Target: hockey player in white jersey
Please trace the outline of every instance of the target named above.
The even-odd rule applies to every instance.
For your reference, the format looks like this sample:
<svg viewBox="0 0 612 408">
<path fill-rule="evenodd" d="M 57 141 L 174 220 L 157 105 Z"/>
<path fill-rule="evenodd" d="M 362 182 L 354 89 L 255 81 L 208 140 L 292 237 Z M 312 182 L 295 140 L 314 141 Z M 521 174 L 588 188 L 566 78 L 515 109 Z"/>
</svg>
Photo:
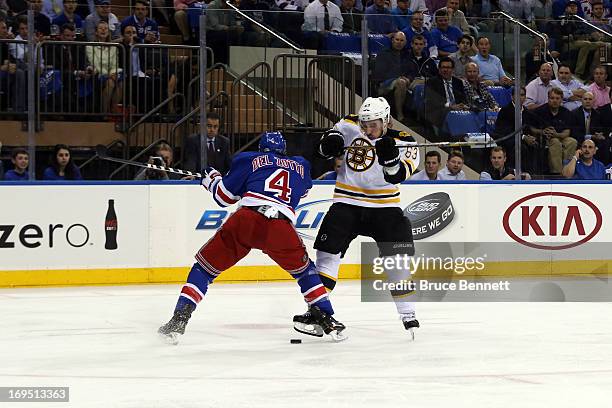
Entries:
<svg viewBox="0 0 612 408">
<path fill-rule="evenodd" d="M 332 205 L 324 218 L 313 247 L 317 250 L 317 269 L 326 288 L 330 291 L 335 287 L 340 261 L 352 241 L 359 235 L 373 238 L 378 245 L 380 257 L 394 257 L 399 254 L 414 255 L 414 249 L 410 222 L 403 214 L 400 204 L 400 190 L 397 185 L 410 177 L 418 165 L 419 158 L 418 147 L 409 148 L 401 155 L 395 139 L 407 142 L 415 142 L 407 133 L 389 129 L 391 122 L 389 105 L 385 98 L 370 98 L 364 101 L 357 115 L 350 115 L 341 120 L 331 129 L 324 133 L 319 146 L 319 153 L 327 158 L 344 156 L 344 161 L 337 177 Z M 392 295 L 404 326 L 414 338 L 414 328 L 420 327 L 415 315 L 414 302 L 408 301 L 412 292 L 393 291 Z M 320 337 L 323 331 L 312 323 L 310 312 L 294 316 L 294 328 L 300 332 Z M 406 271 L 395 271 L 397 276 L 405 276 Z"/>
</svg>

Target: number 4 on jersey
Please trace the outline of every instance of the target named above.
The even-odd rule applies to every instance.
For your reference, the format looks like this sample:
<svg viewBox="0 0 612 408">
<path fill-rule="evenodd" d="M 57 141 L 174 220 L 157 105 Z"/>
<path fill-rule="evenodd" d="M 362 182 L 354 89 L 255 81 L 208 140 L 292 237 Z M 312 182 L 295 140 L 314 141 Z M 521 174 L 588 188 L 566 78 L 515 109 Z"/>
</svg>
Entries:
<svg viewBox="0 0 612 408">
<path fill-rule="evenodd" d="M 265 181 L 265 191 L 273 193 L 276 197 L 285 202 L 290 202 L 291 194 L 292 189 L 289 186 L 289 179 L 290 175 L 288 171 L 283 169 L 278 169 L 268 177 Z"/>
</svg>

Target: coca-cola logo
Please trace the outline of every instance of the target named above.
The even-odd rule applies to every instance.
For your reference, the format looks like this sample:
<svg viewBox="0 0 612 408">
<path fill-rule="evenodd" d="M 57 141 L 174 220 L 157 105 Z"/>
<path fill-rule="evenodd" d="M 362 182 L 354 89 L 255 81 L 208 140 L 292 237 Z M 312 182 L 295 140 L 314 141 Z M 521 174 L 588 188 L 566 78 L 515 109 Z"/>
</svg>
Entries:
<svg viewBox="0 0 612 408">
<path fill-rule="evenodd" d="M 537 249 L 558 250 L 572 248 L 587 242 L 597 235 L 602 225 L 602 215 L 598 208 L 590 201 L 585 198 L 574 194 L 562 192 L 542 192 L 529 195 L 518 200 L 509 206 L 503 216 L 503 226 L 506 233 L 515 241 L 523 245 Z"/>
</svg>

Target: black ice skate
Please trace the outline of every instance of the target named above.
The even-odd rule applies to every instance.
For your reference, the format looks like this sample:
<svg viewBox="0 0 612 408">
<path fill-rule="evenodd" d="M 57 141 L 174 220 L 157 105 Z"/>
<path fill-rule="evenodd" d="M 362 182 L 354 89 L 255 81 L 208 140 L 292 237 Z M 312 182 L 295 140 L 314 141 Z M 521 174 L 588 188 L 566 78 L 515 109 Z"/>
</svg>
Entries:
<svg viewBox="0 0 612 408">
<path fill-rule="evenodd" d="M 414 329 L 420 327 L 420 325 L 418 321 L 415 316 L 414 312 L 410 313 L 406 313 L 401 315 L 401 319 L 406 330 L 407 330 L 410 334 L 413 341 L 415 337 Z"/>
<path fill-rule="evenodd" d="M 174 345 L 178 344 L 178 336 L 184 334 L 187 323 L 190 318 L 192 313 L 196 308 L 192 305 L 187 304 L 183 308 L 183 309 L 176 311 L 170 321 L 158 329 L 158 333 L 162 338 L 166 342 Z"/>
<path fill-rule="evenodd" d="M 328 334 L 336 341 L 344 341 L 347 337 L 342 333 L 345 328 L 343 324 L 339 322 L 331 316 L 322 311 L 318 306 L 313 306 L 305 313 L 301 315 L 295 315 L 293 319 L 295 330 L 301 333 L 318 337 L 322 337 L 324 334 Z"/>
</svg>

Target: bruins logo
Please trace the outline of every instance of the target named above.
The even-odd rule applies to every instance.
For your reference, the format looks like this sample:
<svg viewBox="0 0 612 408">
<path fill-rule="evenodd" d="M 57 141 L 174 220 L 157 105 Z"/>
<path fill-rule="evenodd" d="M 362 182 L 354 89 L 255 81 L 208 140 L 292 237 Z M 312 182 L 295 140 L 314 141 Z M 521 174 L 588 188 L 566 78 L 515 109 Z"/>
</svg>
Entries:
<svg viewBox="0 0 612 408">
<path fill-rule="evenodd" d="M 359 147 L 364 146 L 372 147 L 372 144 L 368 140 L 361 138 L 356 138 L 351 144 L 352 148 L 347 150 L 346 163 L 349 168 L 357 172 L 363 172 L 370 168 L 374 163 L 376 158 L 375 149 L 369 148 L 360 149 Z"/>
</svg>

